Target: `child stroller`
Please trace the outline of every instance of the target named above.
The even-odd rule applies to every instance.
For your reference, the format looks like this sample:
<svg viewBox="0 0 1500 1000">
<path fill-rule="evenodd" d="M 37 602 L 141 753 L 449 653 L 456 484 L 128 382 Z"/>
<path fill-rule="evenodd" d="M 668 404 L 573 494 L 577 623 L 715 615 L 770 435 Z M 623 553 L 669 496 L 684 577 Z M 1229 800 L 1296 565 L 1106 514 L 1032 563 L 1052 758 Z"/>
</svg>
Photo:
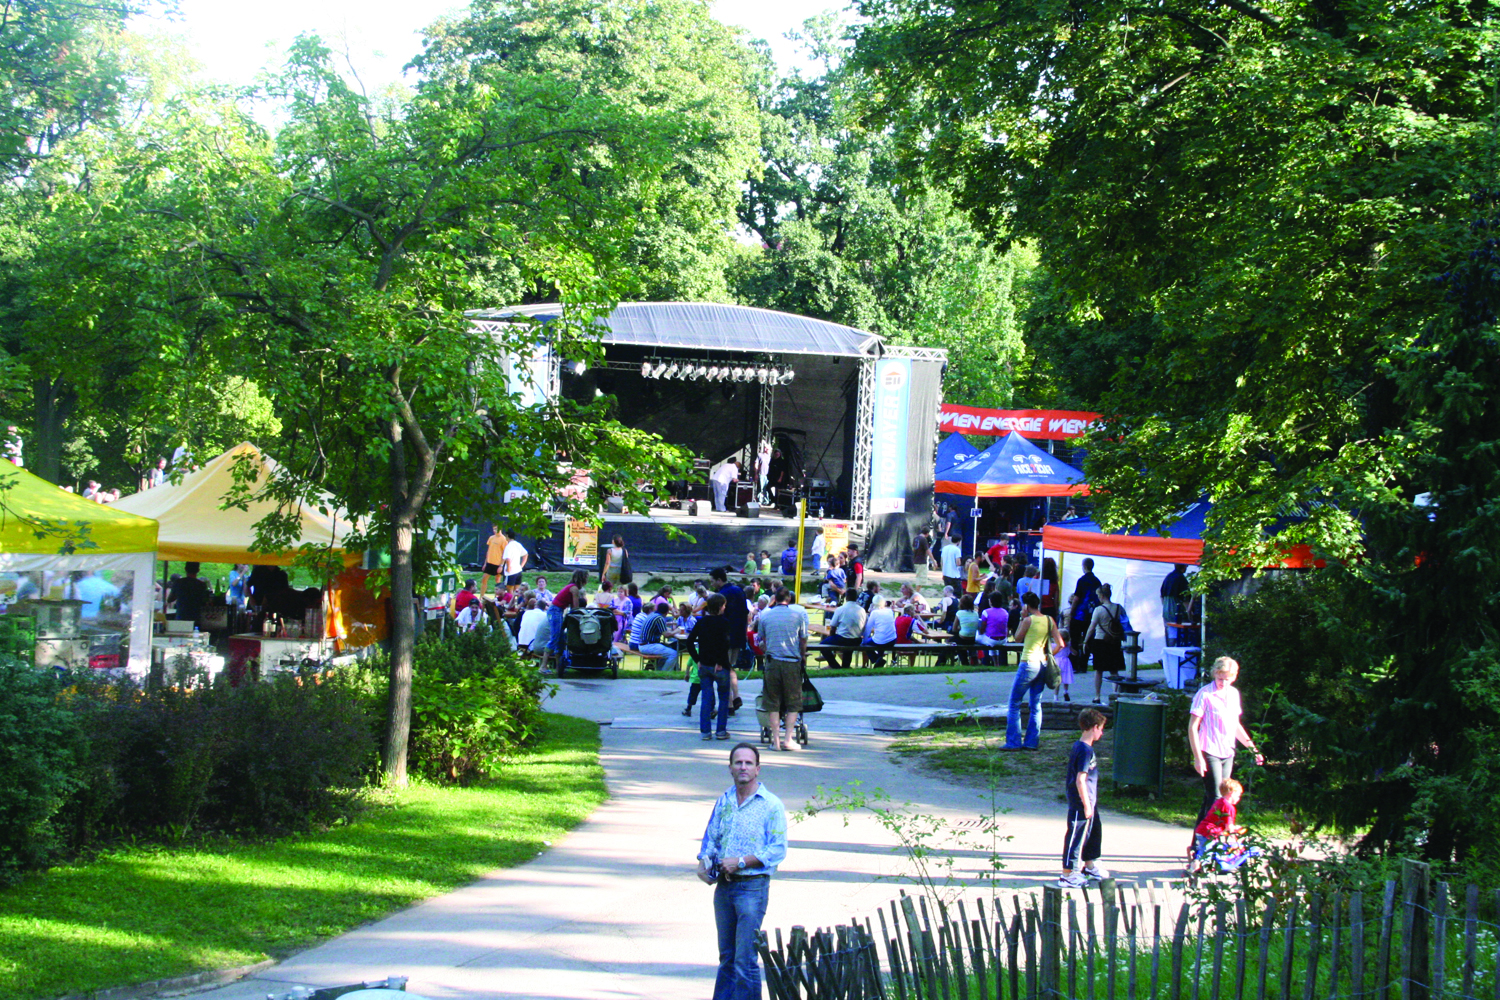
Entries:
<svg viewBox="0 0 1500 1000">
<path fill-rule="evenodd" d="M 1188 871 L 1189 879 L 1195 879 L 1203 875 L 1232 874 L 1264 853 L 1259 847 L 1230 843 L 1220 839 L 1202 838 L 1207 841 L 1195 849 Z"/>
<path fill-rule="evenodd" d="M 621 655 L 614 649 L 612 641 L 617 621 L 612 610 L 592 607 L 568 610 L 563 617 L 564 651 L 557 664 L 557 677 L 563 677 L 566 669 L 599 671 L 610 670 L 612 678 L 617 678 Z"/>
<path fill-rule="evenodd" d="M 801 686 L 803 696 L 801 708 L 793 737 L 799 745 L 805 747 L 808 743 L 808 733 L 805 720 L 807 714 L 821 711 L 823 704 L 820 694 L 810 680 L 803 665 Z M 764 695 L 757 695 L 755 704 L 757 717 L 760 727 L 760 742 L 770 745 L 772 736 L 770 726 L 769 712 L 764 708 Z M 784 719 L 779 723 L 784 730 Z"/>
</svg>

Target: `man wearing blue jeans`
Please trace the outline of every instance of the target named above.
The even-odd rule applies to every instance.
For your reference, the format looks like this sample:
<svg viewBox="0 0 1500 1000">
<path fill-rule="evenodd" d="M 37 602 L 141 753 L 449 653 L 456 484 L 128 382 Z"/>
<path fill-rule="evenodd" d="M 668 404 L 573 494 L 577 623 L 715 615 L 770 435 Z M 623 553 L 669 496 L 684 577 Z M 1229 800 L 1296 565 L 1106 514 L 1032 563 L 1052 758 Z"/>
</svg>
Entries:
<svg viewBox="0 0 1500 1000">
<path fill-rule="evenodd" d="M 658 669 L 662 671 L 675 671 L 679 652 L 674 646 L 667 645 L 665 641 L 669 627 L 665 615 L 669 606 L 659 601 L 644 623 L 639 651 L 643 653 L 662 657 Z"/>
<path fill-rule="evenodd" d="M 761 984 L 755 941 L 767 908 L 770 879 L 787 853 L 787 816 L 782 802 L 759 782 L 759 749 L 750 743 L 738 743 L 731 751 L 729 767 L 733 785 L 717 800 L 703 836 L 698 857 L 698 878 L 715 887 L 714 902 L 720 961 L 712 1000 L 760 1000 Z"/>
</svg>

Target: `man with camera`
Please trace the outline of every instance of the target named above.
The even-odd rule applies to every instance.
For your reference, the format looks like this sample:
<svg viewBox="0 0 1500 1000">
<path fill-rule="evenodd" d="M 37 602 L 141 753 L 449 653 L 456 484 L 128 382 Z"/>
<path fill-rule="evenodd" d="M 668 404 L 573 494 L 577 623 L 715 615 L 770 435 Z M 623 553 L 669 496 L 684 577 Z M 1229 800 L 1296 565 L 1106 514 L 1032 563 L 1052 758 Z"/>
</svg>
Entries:
<svg viewBox="0 0 1500 1000">
<path fill-rule="evenodd" d="M 786 856 L 788 819 L 782 802 L 759 782 L 759 749 L 752 744 L 740 742 L 731 751 L 729 767 L 733 785 L 717 800 L 703 837 L 698 858 L 698 878 L 715 887 L 714 902 L 720 961 L 712 1000 L 759 1000 L 762 988 L 755 941 L 767 908 L 770 877 Z"/>
</svg>

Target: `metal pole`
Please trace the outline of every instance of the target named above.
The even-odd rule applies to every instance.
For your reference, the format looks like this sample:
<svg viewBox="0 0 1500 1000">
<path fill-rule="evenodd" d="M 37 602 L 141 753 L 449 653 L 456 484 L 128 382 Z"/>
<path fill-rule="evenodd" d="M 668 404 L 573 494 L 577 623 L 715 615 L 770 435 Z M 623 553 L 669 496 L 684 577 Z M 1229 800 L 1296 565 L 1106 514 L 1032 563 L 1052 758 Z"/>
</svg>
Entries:
<svg viewBox="0 0 1500 1000">
<path fill-rule="evenodd" d="M 797 556 L 795 570 L 796 570 L 794 586 L 794 603 L 800 604 L 800 589 L 803 575 L 802 571 L 804 538 L 807 506 L 807 501 L 805 498 L 798 501 L 799 515 L 799 523 L 797 537 Z"/>
</svg>

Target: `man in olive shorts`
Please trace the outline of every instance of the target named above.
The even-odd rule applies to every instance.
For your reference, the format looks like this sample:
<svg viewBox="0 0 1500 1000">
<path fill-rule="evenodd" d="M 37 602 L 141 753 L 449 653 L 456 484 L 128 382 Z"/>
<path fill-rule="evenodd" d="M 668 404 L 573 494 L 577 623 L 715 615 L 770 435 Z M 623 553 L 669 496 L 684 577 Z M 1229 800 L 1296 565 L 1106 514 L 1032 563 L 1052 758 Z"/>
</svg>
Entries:
<svg viewBox="0 0 1500 1000">
<path fill-rule="evenodd" d="M 791 592 L 783 587 L 775 592 L 772 606 L 758 616 L 756 623 L 756 633 L 765 652 L 766 663 L 763 687 L 764 704 L 769 717 L 771 748 L 785 751 L 797 750 L 795 735 L 797 719 L 802 707 L 802 672 L 808 644 L 808 617 L 801 605 L 793 604 Z M 783 713 L 786 721 L 785 736 L 781 731 L 780 724 Z"/>
</svg>

